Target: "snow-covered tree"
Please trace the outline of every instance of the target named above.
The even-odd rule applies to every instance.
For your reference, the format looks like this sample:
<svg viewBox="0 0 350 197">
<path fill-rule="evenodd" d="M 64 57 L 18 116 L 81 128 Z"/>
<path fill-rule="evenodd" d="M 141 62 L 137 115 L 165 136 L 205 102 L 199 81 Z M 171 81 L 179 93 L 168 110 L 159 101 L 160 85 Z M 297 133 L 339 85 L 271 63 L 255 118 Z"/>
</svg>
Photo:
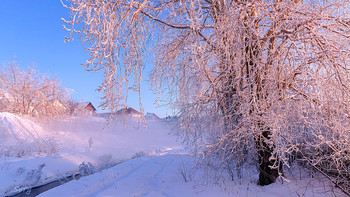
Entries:
<svg viewBox="0 0 350 197">
<path fill-rule="evenodd" d="M 21 69 L 13 63 L 11 63 L 3 67 L 0 73 L 0 87 L 1 91 L 0 94 L 4 101 L 4 103 L 1 110 L 13 113 L 22 114 L 27 114 L 33 116 L 54 116 L 62 114 L 66 112 L 64 105 L 64 102 L 69 98 L 67 90 L 61 86 L 61 85 L 56 79 L 52 79 L 46 75 L 42 74 L 30 67 L 26 69 Z"/>
<path fill-rule="evenodd" d="M 72 35 L 66 39 L 71 40 L 73 32 L 77 32 L 82 40 L 86 43 L 90 58 L 85 65 L 88 69 L 96 71 L 103 70 L 105 78 L 99 90 L 105 94 L 103 106 L 114 111 L 121 103 L 120 96 L 130 89 L 140 91 L 145 54 L 151 53 L 155 59 L 151 77 L 155 91 L 168 94 L 169 103 L 179 110 L 184 139 L 206 157 L 213 156 L 221 158 L 225 161 L 242 163 L 251 152 L 257 153 L 259 160 L 259 185 L 266 185 L 274 182 L 281 173 L 282 164 L 288 165 L 288 158 L 292 155 L 303 158 L 307 163 L 324 172 L 331 173 L 321 166 L 327 165 L 336 171 L 332 175 L 349 179 L 349 121 L 347 117 L 349 102 L 350 12 L 350 2 L 343 0 L 220 0 L 137 0 L 131 1 L 109 0 L 69 0 L 64 5 L 71 10 L 71 17 L 65 27 Z"/>
</svg>

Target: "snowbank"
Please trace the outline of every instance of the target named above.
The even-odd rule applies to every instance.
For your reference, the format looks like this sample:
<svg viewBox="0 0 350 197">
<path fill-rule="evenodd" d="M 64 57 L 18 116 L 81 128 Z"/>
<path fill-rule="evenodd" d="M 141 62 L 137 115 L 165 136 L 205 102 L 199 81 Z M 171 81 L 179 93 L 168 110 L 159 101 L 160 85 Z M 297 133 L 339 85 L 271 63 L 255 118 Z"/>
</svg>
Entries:
<svg viewBox="0 0 350 197">
<path fill-rule="evenodd" d="M 0 112 L 0 145 L 12 145 L 23 142 L 33 142 L 36 140 L 45 136 L 45 133 L 42 127 L 41 127 L 30 120 L 10 113 L 4 112 Z"/>
</svg>

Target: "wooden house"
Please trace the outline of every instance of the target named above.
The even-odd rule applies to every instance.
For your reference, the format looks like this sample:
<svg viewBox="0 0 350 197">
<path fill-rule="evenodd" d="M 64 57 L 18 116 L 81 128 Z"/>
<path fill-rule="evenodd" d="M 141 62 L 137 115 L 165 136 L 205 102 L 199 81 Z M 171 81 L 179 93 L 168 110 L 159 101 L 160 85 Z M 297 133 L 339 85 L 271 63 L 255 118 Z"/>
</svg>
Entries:
<svg viewBox="0 0 350 197">
<path fill-rule="evenodd" d="M 73 106 L 73 114 L 94 114 L 96 113 L 96 109 L 91 102 L 78 102 L 80 103 L 75 103 Z"/>
<path fill-rule="evenodd" d="M 142 114 L 136 110 L 131 107 L 127 107 L 123 108 L 119 110 L 114 114 L 117 116 L 123 116 L 129 118 L 131 118 L 133 120 L 139 120 L 141 118 Z"/>
</svg>

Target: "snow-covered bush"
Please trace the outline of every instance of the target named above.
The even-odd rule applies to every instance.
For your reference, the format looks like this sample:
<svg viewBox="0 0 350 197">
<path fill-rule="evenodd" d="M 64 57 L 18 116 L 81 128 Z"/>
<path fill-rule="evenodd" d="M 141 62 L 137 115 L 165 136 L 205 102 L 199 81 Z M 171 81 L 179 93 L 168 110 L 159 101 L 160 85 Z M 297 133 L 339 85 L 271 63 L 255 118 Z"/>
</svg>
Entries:
<svg viewBox="0 0 350 197">
<path fill-rule="evenodd" d="M 132 157 L 130 158 L 134 159 L 148 155 L 148 153 L 144 151 L 139 151 L 135 153 L 134 153 Z"/>
<path fill-rule="evenodd" d="M 319 94 L 317 100 L 326 99 L 329 101 L 322 101 L 323 105 L 313 104 L 302 101 L 289 102 L 279 107 L 275 107 L 275 110 L 272 114 L 270 121 L 275 129 L 274 136 L 273 136 L 276 148 L 276 153 L 281 159 L 284 165 L 288 167 L 292 161 L 296 161 L 304 166 L 306 166 L 323 174 L 330 179 L 340 188 L 350 194 L 350 170 L 349 166 L 350 162 L 350 134 L 348 128 L 350 128 L 350 122 L 347 114 L 350 108 L 349 104 L 338 102 L 339 97 L 335 96 L 340 94 L 341 89 L 334 89 Z"/>
<path fill-rule="evenodd" d="M 59 144 L 54 138 L 45 138 L 41 139 L 38 139 L 32 142 L 19 141 L 17 144 L 13 145 L 0 145 L 0 156 L 7 157 L 18 157 L 31 156 L 29 155 L 36 156 L 41 155 L 54 156 L 58 154 Z"/>
<path fill-rule="evenodd" d="M 97 162 L 93 164 L 90 162 L 84 162 L 79 165 L 79 173 L 81 176 L 85 176 L 93 174 L 97 172 L 99 172 L 105 169 L 107 169 L 115 165 L 114 161 L 113 163 L 112 155 L 110 154 L 104 154 L 98 158 Z"/>
<path fill-rule="evenodd" d="M 28 186 L 33 186 L 37 185 L 37 184 L 40 180 L 43 173 L 42 174 L 42 169 L 47 165 L 44 163 L 39 165 L 38 164 L 38 169 L 32 170 L 29 172 L 28 173 L 24 181 L 24 183 Z"/>
<path fill-rule="evenodd" d="M 47 165 L 44 163 L 37 165 L 37 169 L 33 169 L 31 170 L 27 169 L 24 167 L 20 167 L 16 169 L 17 182 L 16 184 L 9 187 L 3 191 L 2 190 L 3 194 L 10 194 L 12 197 L 11 193 L 13 193 L 13 191 L 19 192 L 24 191 L 28 196 L 31 192 L 31 188 L 40 185 L 41 182 L 43 178 L 43 174 L 42 169 Z"/>
<path fill-rule="evenodd" d="M 79 172 L 81 176 L 85 176 L 93 174 L 97 172 L 97 170 L 95 166 L 89 162 L 85 163 L 87 162 L 84 162 L 80 164 L 79 167 Z"/>
<path fill-rule="evenodd" d="M 114 164 L 112 157 L 112 154 L 103 154 L 103 155 L 99 157 L 96 165 L 99 171 L 106 169 L 107 169 L 113 166 Z"/>
<path fill-rule="evenodd" d="M 158 150 L 149 151 L 141 150 L 137 152 L 136 152 L 132 155 L 131 159 L 134 159 L 148 155 L 154 154 L 162 151 L 160 150 L 162 149 L 156 149 Z"/>
</svg>

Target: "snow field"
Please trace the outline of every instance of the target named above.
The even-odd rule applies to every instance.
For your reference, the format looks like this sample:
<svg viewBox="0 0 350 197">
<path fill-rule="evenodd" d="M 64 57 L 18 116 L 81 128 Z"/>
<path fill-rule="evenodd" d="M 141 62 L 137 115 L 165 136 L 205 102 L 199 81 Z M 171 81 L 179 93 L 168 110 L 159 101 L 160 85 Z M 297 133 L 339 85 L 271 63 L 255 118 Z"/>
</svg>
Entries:
<svg viewBox="0 0 350 197">
<path fill-rule="evenodd" d="M 206 197 L 214 196 L 265 197 L 291 197 L 308 196 L 320 197 L 345 196 L 332 187 L 329 182 L 314 174 L 311 180 L 310 173 L 296 167 L 285 171 L 288 182 L 280 180 L 273 184 L 263 187 L 257 186 L 258 172 L 254 166 L 248 166 L 243 169 L 242 178 L 235 177 L 233 182 L 226 171 L 208 172 L 204 167 L 196 164 L 196 159 L 177 141 L 175 136 L 169 135 L 174 122 L 153 121 L 148 123 L 147 127 L 131 122 L 126 127 L 122 125 L 114 125 L 106 126 L 106 119 L 95 117 L 74 117 L 47 122 L 41 126 L 21 117 L 6 113 L 0 113 L 1 129 L 2 134 L 0 139 L 1 143 L 24 149 L 42 143 L 44 147 L 52 146 L 58 150 L 54 153 L 44 152 L 25 152 L 20 157 L 16 155 L 0 156 L 0 196 L 13 194 L 34 186 L 40 185 L 78 173 L 86 175 L 77 180 L 72 181 L 42 193 L 40 196 L 123 196 L 154 197 L 160 196 L 179 197 L 201 196 Z M 48 141 L 42 139 L 53 139 L 55 143 Z"/>
<path fill-rule="evenodd" d="M 326 180 L 317 179 L 313 180 L 304 177 L 300 179 L 290 174 L 291 179 L 289 183 L 285 181 L 282 184 L 281 180 L 271 185 L 263 187 L 257 185 L 256 182 L 258 178 L 257 171 L 247 170 L 244 177 L 240 179 L 237 178 L 233 181 L 224 178 L 216 183 L 208 181 L 206 171 L 200 168 L 198 168 L 193 172 L 194 160 L 186 150 L 177 149 L 179 150 L 166 151 L 133 159 L 125 162 L 113 167 L 92 175 L 84 177 L 78 180 L 74 180 L 58 187 L 52 189 L 39 195 L 41 197 L 58 196 L 93 197 L 116 196 L 125 197 L 129 196 L 140 197 L 192 197 L 196 196 L 205 197 L 230 197 L 234 196 L 241 197 L 288 197 L 311 196 L 315 197 L 342 196 L 340 192 L 331 188 Z M 183 177 L 187 176 L 187 181 Z"/>
<path fill-rule="evenodd" d="M 15 155 L 0 157 L 0 195 L 15 193 L 35 185 L 39 185 L 61 178 L 68 176 L 74 173 L 78 173 L 80 164 L 89 162 L 95 167 L 97 171 L 123 161 L 130 159 L 134 156 L 141 153 L 145 155 L 164 150 L 181 147 L 181 144 L 172 136 L 168 135 L 171 125 L 161 122 L 151 123 L 146 127 L 141 126 L 137 123 L 131 123 L 126 126 L 121 125 L 119 126 L 111 125 L 106 128 L 106 119 L 95 117 L 74 117 L 47 122 L 41 127 L 34 123 L 21 117 L 6 113 L 1 116 L 3 121 L 12 120 L 19 120 L 14 124 L 2 124 L 2 131 L 12 131 L 11 135 L 6 134 L 6 138 L 4 137 L 0 138 L 0 142 L 5 142 L 13 147 L 26 147 L 26 143 L 22 143 L 21 139 L 28 139 L 28 143 L 37 144 L 44 139 L 55 139 L 57 152 L 54 154 L 49 154 L 42 152 L 32 152 L 27 154 L 23 153 L 20 158 Z M 36 170 L 37 177 L 31 177 L 32 172 Z M 33 132 L 35 137 L 24 134 Z M 30 125 L 23 129 L 20 125 Z M 45 166 L 38 170 L 41 164 L 45 164 Z M 17 136 L 21 136 L 21 138 L 14 138 Z"/>
<path fill-rule="evenodd" d="M 43 129 L 43 128 L 36 124 L 30 120 L 10 113 L 5 112 L 1 112 L 0 115 L 0 145 L 12 145 L 17 144 L 24 141 L 28 142 L 32 142 L 40 138 L 43 138 L 46 134 Z"/>
</svg>

